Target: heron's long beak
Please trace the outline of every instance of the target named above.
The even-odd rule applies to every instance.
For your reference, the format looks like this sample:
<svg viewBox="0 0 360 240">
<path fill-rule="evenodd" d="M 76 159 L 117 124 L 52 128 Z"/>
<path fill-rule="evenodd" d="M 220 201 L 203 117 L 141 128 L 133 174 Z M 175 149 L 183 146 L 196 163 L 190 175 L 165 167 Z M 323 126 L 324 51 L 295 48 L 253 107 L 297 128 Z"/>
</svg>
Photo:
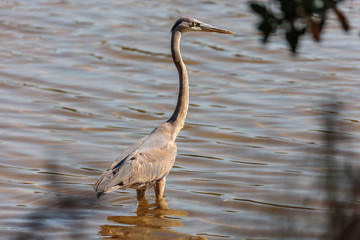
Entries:
<svg viewBox="0 0 360 240">
<path fill-rule="evenodd" d="M 213 26 L 212 25 L 203 23 L 201 27 L 201 31 L 211 32 L 215 32 L 225 34 L 234 34 L 234 32 L 224 29 Z"/>
</svg>

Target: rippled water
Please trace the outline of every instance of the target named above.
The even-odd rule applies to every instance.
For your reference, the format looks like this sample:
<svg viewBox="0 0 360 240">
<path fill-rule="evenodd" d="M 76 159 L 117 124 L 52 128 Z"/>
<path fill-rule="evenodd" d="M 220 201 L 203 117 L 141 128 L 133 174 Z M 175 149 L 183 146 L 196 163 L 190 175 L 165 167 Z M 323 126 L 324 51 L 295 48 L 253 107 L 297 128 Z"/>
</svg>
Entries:
<svg viewBox="0 0 360 240">
<path fill-rule="evenodd" d="M 290 56 L 281 35 L 275 36 L 270 44 L 265 47 L 261 45 L 255 27 L 256 17 L 249 11 L 245 1 L 94 1 L 28 1 L 22 0 L 0 2 L 0 92 L 1 155 L 0 168 L 1 190 L 0 199 L 2 236 L 22 239 L 26 236 L 36 235 L 48 239 L 148 239 L 277 239 L 281 237 L 308 239 L 321 237 L 326 226 L 326 209 L 320 179 L 324 177 L 325 166 L 320 160 L 324 147 L 323 138 L 326 131 L 323 122 L 323 113 L 327 111 L 336 118 L 346 139 L 337 147 L 340 153 L 351 157 L 354 167 L 358 166 L 360 132 L 359 123 L 360 119 L 359 102 L 360 47 L 356 29 L 350 34 L 343 34 L 334 16 L 330 16 L 323 43 L 315 44 L 308 39 L 303 39 L 299 57 Z M 121 150 L 149 132 L 171 115 L 176 102 L 178 81 L 169 50 L 170 36 L 169 31 L 177 18 L 185 15 L 195 17 L 205 22 L 224 27 L 237 33 L 232 35 L 190 33 L 183 37 L 182 50 L 190 77 L 190 105 L 185 127 L 177 139 L 178 155 L 174 168 L 168 177 L 165 201 L 169 209 L 160 209 L 156 206 L 153 191 L 148 192 L 147 204 L 136 205 L 136 195 L 134 190 L 117 191 L 97 200 L 91 186 L 103 170 L 120 154 Z M 355 29 L 359 24 L 360 3 L 352 1 L 342 6 Z M 341 109 L 328 111 L 329 102 L 337 102 Z M 360 199 L 352 199 L 353 203 L 359 204 Z"/>
</svg>

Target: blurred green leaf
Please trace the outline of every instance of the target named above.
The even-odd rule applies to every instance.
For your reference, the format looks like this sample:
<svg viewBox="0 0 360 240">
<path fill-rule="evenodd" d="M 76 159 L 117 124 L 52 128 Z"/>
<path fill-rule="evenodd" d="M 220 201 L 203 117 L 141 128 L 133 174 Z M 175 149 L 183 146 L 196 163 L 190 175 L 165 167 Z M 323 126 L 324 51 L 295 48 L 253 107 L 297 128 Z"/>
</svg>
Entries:
<svg viewBox="0 0 360 240">
<path fill-rule="evenodd" d="M 251 4 L 250 5 L 251 9 L 261 17 L 261 21 L 258 25 L 258 30 L 263 33 L 264 37 L 263 38 L 263 42 L 266 43 L 271 33 L 275 32 L 277 27 L 277 20 L 275 16 L 269 11 L 267 10 L 265 6 L 260 4 L 253 3 Z"/>
<path fill-rule="evenodd" d="M 261 18 L 258 24 L 258 30 L 264 35 L 262 40 L 265 44 L 273 33 L 274 33 L 279 29 L 284 32 L 286 40 L 288 43 L 291 51 L 295 54 L 297 48 L 300 36 L 306 33 L 307 29 L 312 35 L 314 41 L 321 41 L 321 34 L 327 20 L 328 11 L 333 10 L 344 30 L 347 31 L 350 29 L 349 23 L 346 17 L 343 13 L 337 6 L 337 3 L 345 0 L 278 0 L 258 1 L 254 0 L 249 3 L 250 8 Z"/>
<path fill-rule="evenodd" d="M 298 40 L 300 35 L 296 30 L 292 29 L 290 30 L 285 33 L 286 39 L 289 45 L 292 52 L 295 53 L 296 53 L 296 49 L 298 44 Z"/>
<path fill-rule="evenodd" d="M 264 18 L 266 18 L 266 17 L 268 14 L 268 12 L 265 6 L 261 4 L 253 3 L 251 3 L 250 6 L 252 10 Z"/>
</svg>

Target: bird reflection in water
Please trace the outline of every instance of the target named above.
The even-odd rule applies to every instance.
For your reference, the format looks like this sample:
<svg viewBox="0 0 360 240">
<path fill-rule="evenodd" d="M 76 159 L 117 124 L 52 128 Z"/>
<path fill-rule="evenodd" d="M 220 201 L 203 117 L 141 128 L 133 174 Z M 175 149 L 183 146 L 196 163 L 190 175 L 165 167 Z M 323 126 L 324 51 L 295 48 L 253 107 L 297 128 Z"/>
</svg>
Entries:
<svg viewBox="0 0 360 240">
<path fill-rule="evenodd" d="M 140 239 L 157 240 L 180 239 L 193 239 L 203 240 L 207 238 L 197 236 L 193 236 L 170 229 L 171 228 L 183 227 L 183 222 L 181 221 L 181 217 L 187 216 L 188 212 L 182 210 L 170 209 L 164 199 L 158 199 L 156 203 L 149 204 L 145 197 L 139 201 L 136 213 L 136 216 L 109 216 L 107 220 L 116 224 L 108 224 L 101 226 L 100 235 L 108 238 L 109 239 Z"/>
</svg>

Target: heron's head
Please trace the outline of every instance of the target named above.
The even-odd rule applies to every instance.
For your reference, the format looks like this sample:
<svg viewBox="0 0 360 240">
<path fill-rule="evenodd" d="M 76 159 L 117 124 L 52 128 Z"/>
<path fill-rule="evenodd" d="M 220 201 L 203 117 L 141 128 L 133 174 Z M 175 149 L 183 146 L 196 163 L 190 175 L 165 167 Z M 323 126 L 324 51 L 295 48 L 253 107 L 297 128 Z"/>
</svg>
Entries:
<svg viewBox="0 0 360 240">
<path fill-rule="evenodd" d="M 223 29 L 204 23 L 196 19 L 189 17 L 182 17 L 177 20 L 171 30 L 171 32 L 179 31 L 180 32 L 195 31 L 212 32 L 216 32 L 226 34 L 233 34 L 235 33 L 224 29 Z"/>
</svg>

